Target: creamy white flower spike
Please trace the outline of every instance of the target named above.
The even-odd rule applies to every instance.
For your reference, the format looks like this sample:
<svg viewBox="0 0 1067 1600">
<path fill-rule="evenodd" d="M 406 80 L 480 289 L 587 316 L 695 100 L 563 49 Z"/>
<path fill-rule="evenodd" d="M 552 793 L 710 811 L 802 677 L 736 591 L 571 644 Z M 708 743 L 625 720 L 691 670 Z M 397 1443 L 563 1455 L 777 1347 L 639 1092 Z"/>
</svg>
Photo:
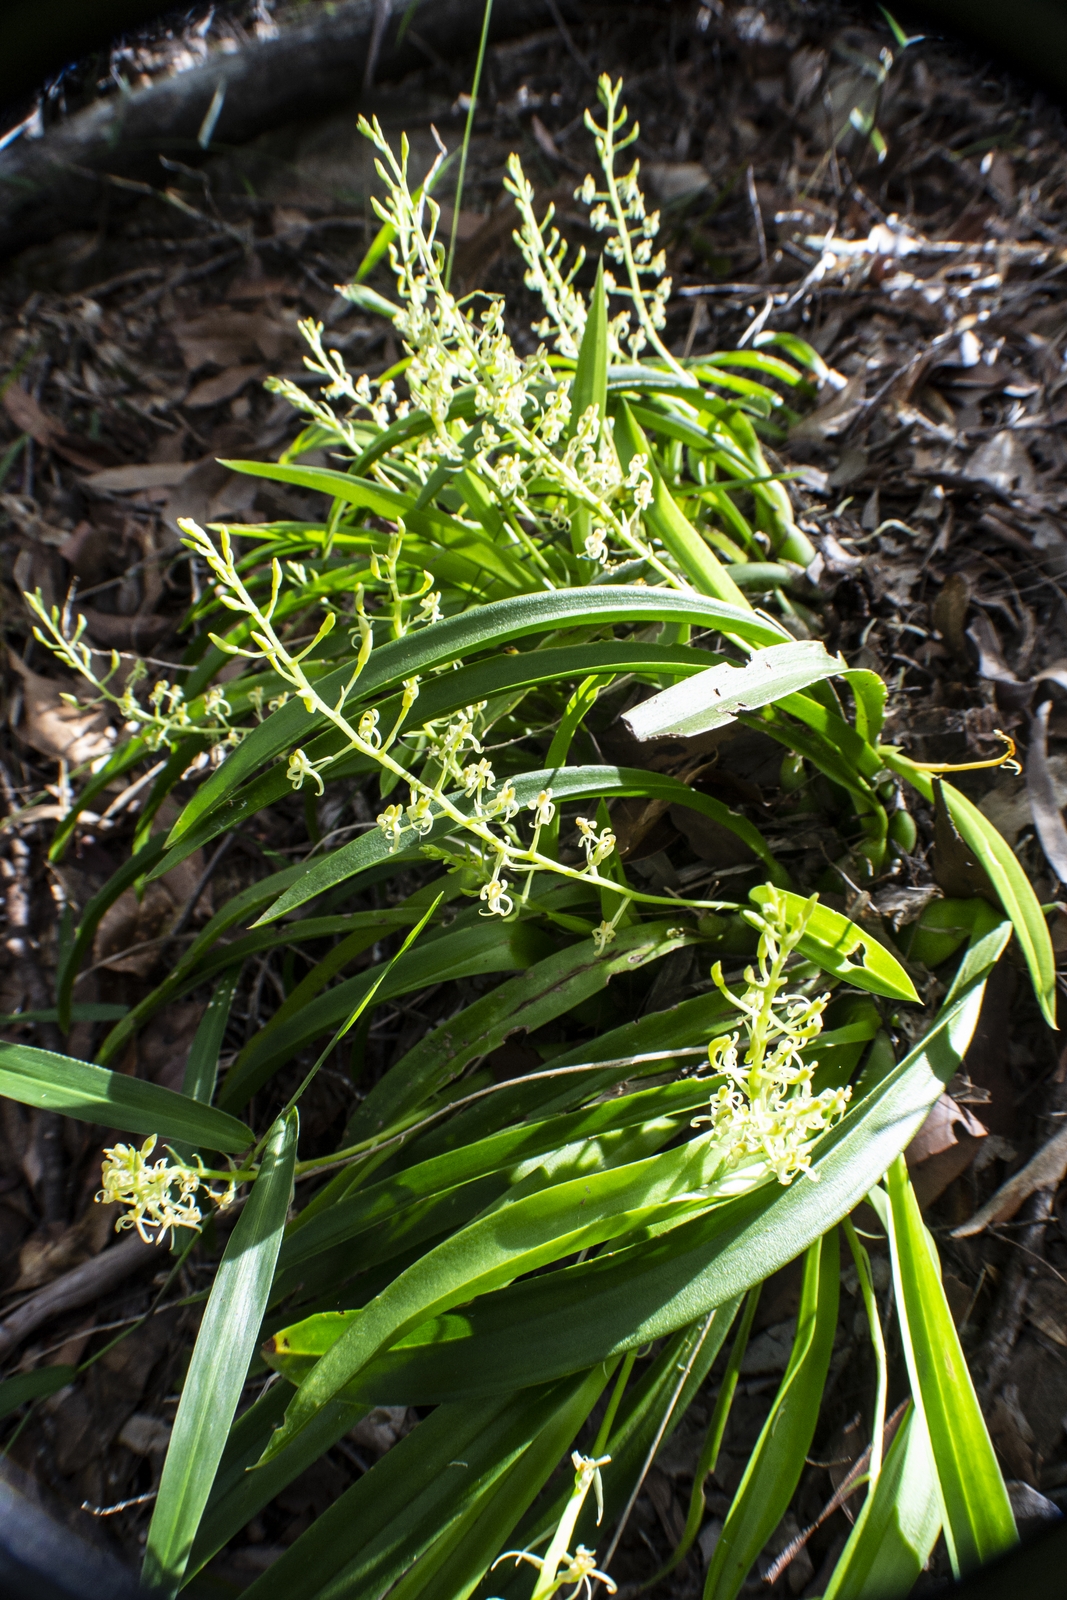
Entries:
<svg viewBox="0 0 1067 1600">
<path fill-rule="evenodd" d="M 157 1136 L 151 1135 L 140 1148 L 120 1143 L 105 1150 L 102 1171 L 102 1187 L 95 1196 L 96 1203 L 121 1205 L 127 1208 L 115 1223 L 116 1232 L 134 1227 L 145 1242 L 161 1244 L 177 1228 L 199 1228 L 203 1215 L 196 1199 L 198 1192 L 219 1208 L 226 1208 L 234 1198 L 234 1183 L 215 1188 L 207 1181 L 202 1161 L 195 1156 L 195 1166 L 186 1165 L 171 1151 L 154 1162 L 148 1161 L 157 1144 Z"/>
</svg>

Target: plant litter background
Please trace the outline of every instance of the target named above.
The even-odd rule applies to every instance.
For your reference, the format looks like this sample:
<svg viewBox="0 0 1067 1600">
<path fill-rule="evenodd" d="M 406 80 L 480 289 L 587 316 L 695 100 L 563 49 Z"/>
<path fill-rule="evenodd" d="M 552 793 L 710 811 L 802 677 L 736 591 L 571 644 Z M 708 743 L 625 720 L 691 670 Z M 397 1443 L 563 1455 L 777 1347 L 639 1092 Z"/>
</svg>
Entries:
<svg viewBox="0 0 1067 1600">
<path fill-rule="evenodd" d="M 889 687 L 883 738 L 921 763 L 988 761 L 1000 754 L 999 728 L 1024 747 L 1025 778 L 1001 770 L 961 774 L 955 782 L 1014 849 L 1040 903 L 1065 876 L 1062 125 L 1055 109 L 942 43 L 899 46 L 880 15 L 824 8 L 574 8 L 533 38 L 490 47 L 457 230 L 454 285 L 507 294 L 509 325 L 518 350 L 533 349 L 536 306 L 511 239 L 514 213 L 501 176 L 516 149 L 567 233 L 596 252 L 574 190 L 593 165 L 581 112 L 595 102 L 597 72 L 625 77 L 625 101 L 641 123 L 642 178 L 662 213 L 673 295 L 666 344 L 680 357 L 734 349 L 753 323 L 809 340 L 832 374 L 771 390 L 789 400 L 763 433 L 768 475 L 785 472 L 795 536 L 740 498 L 770 552 L 715 502 L 748 599 Z M 123 740 L 118 715 L 59 698 L 75 685 L 31 634 L 22 591 L 61 604 L 73 577 L 87 640 L 148 661 L 154 676 L 183 659 L 189 559 L 180 552 L 178 520 L 321 527 L 329 504 L 309 483 L 235 472 L 229 460 L 277 461 L 302 421 L 283 395 L 263 390 L 268 374 L 312 390 L 297 328 L 301 316 L 324 322 L 353 374 L 394 365 L 400 348 L 389 324 L 335 293 L 363 261 L 378 226 L 365 199 L 374 182 L 352 111 L 162 171 L 153 195 L 102 183 L 98 227 L 32 248 L 3 277 L 6 1039 L 106 1066 L 165 1091 L 209 1083 L 217 1062 L 220 1104 L 264 1133 L 353 1003 L 434 900 L 415 855 L 354 894 L 298 907 L 324 921 L 246 932 L 279 890 L 256 891 L 272 875 L 296 884 L 333 847 L 376 837 L 383 797 L 377 773 L 283 782 L 144 884 L 151 858 L 122 873 L 204 786 L 204 756 L 186 746 L 169 771 L 164 748 L 140 756 L 94 792 L 74 824 L 88 764 Z M 689 643 L 671 619 L 642 616 L 631 637 L 649 658 L 582 665 L 525 701 L 519 770 L 541 770 L 572 691 L 607 664 L 620 678 L 572 708 L 570 765 L 642 773 L 637 795 L 594 788 L 635 891 L 661 899 L 741 900 L 767 876 L 753 841 L 803 889 L 901 953 L 920 991 L 921 1006 L 852 1000 L 855 1058 L 879 1025 L 902 1059 L 945 1000 L 960 903 L 1006 903 L 942 815 L 907 788 L 916 837 L 882 853 L 876 817 L 752 724 L 651 741 L 622 716 L 669 679 Z M 224 1211 L 217 1232 L 181 1262 L 133 1236 L 114 1237 L 112 1208 L 94 1205 L 103 1146 L 115 1136 L 3 1099 L 4 1391 L 12 1459 L 26 1467 L 61 1503 L 112 1512 L 96 1521 L 132 1562 L 139 1562 L 207 1289 L 228 1236 Z M 1035 1003 L 1022 934 L 992 970 L 972 1046 L 907 1152 L 914 1189 L 941 1251 L 946 1292 L 1020 1526 L 1053 1512 L 1067 1484 L 1064 1269 L 1058 1210 L 1065 1102 L 1056 1041 Z M 655 1593 L 700 1594 L 719 1532 L 773 1402 L 801 1352 L 823 1408 L 796 1432 L 794 1487 L 768 1527 L 748 1529 L 759 1592 L 823 1594 L 861 1502 L 876 1371 L 860 1272 L 845 1270 L 839 1312 L 826 1299 L 832 1262 L 777 1270 L 762 1291 L 693 1551 Z M 649 949 L 563 1009 L 473 1041 L 462 1092 L 513 1083 L 555 1062 L 703 1045 L 723 930 L 691 919 L 623 926 L 605 959 Z M 478 920 L 478 900 L 441 944 L 440 982 L 396 984 L 335 1048 L 300 1103 L 301 1161 L 325 1158 L 394 1063 L 464 1008 L 490 1010 L 503 975 L 551 959 L 596 925 L 580 904 L 552 903 L 541 920 Z M 243 1589 L 296 1546 L 277 1572 L 287 1594 L 309 1544 L 296 1544 L 356 1484 L 408 1497 L 411 1468 L 465 1455 L 455 1420 L 413 1401 L 328 1418 L 305 1467 L 259 1504 L 236 1490 L 244 1457 L 230 1453 L 231 1504 L 208 1508 L 209 1575 Z M 701 1316 L 686 1334 L 641 1344 L 602 1529 L 581 1525 L 602 1556 L 669 1412 L 609 1569 L 621 1586 L 654 1576 L 684 1534 L 699 1458 L 731 1343 Z M 407 130 L 416 180 L 435 157 L 431 123 L 452 149 L 461 141 L 471 61 L 437 64 L 364 100 L 394 141 Z M 491 1451 L 538 1429 L 549 1501 L 567 1495 L 570 1445 L 593 1452 L 610 1386 L 539 1392 Z M 286 19 L 233 8 L 128 42 L 110 63 L 132 82 Z M 309 1018 L 275 1059 L 258 1042 L 295 990 Z M 236 1226 L 274 1237 L 278 1197 L 263 1178 Z M 42 107 L 45 121 L 93 95 L 102 64 L 63 84 Z M 899 1324 L 887 1317 L 890 1410 L 909 1390 Z M 870 1292 L 884 1316 L 892 1303 L 889 1256 L 874 1240 Z M 286 1191 L 293 1138 L 283 1122 L 266 1161 Z M 196 1123 L 167 1137 L 223 1149 L 226 1128 Z M 486 600 L 530 592 L 528 576 L 504 566 Z M 529 1593 L 534 1575 L 499 1571 L 488 1593 Z M 447 1564 L 409 1592 L 461 1592 Z M 153 1102 L 127 1111 L 124 1133 L 152 1132 Z M 271 1263 L 233 1290 L 261 1305 Z M 877 859 L 868 880 L 845 858 L 865 840 Z M 582 1301 L 552 1314 L 581 1344 Z M 457 1561 L 478 1560 L 473 1516 L 462 1528 Z M 244 1403 L 264 1390 L 268 1369 L 254 1363 Z M 820 1193 L 798 1179 L 783 1193 L 799 1204 Z M 176 1527 L 198 1489 L 167 1501 Z M 886 47 L 898 56 L 883 84 L 873 67 Z M 424 974 L 432 942 L 401 958 Z M 683 1407 L 671 1374 L 691 1362 Z M 957 902 L 937 944 L 937 904 Z"/>
</svg>

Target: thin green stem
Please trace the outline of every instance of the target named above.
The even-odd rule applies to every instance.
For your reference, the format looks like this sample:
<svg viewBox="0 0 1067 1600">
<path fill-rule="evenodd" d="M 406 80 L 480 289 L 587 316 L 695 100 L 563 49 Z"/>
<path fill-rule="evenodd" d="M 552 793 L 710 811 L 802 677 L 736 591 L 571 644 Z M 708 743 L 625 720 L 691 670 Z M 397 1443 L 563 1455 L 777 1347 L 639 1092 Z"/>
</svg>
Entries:
<svg viewBox="0 0 1067 1600">
<path fill-rule="evenodd" d="M 860 1241 L 850 1218 L 846 1217 L 842 1224 L 855 1264 L 868 1322 L 876 1369 L 876 1387 L 868 1479 L 871 1493 L 881 1471 L 888 1382 L 886 1349 L 868 1253 Z"/>
<path fill-rule="evenodd" d="M 449 290 L 458 235 L 458 229 L 468 154 L 487 44 L 493 0 L 486 0 L 478 52 L 460 157 L 448 254 L 444 280 L 444 287 Z"/>
<path fill-rule="evenodd" d="M 603 1417 L 592 1450 L 592 1455 L 597 1458 L 603 1453 L 607 1445 L 616 1416 L 636 1360 L 637 1351 L 634 1349 L 627 1352 L 617 1378 L 616 1383 Z"/>
</svg>

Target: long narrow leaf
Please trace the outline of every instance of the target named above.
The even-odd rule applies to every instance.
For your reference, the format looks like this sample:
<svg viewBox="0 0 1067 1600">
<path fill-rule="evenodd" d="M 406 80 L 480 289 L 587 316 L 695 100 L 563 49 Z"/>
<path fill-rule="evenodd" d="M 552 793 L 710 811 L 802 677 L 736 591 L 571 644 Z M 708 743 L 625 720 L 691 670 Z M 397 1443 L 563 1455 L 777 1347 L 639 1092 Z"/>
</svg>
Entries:
<svg viewBox="0 0 1067 1600">
<path fill-rule="evenodd" d="M 600 589 L 559 590 L 503 601 L 460 614 L 377 648 L 369 659 L 350 702 L 351 709 L 369 698 L 378 700 L 383 690 L 416 675 L 487 650 L 498 650 L 513 640 L 543 631 L 592 625 L 600 627 L 645 621 L 695 621 L 756 645 L 781 643 L 787 635 L 777 625 L 747 609 L 693 593 L 612 587 Z M 292 700 L 254 729 L 194 796 L 171 831 L 168 842 L 173 848 L 203 815 L 223 803 L 236 786 L 266 762 L 299 744 L 304 745 L 323 720 L 307 714 L 299 700 Z M 321 678 L 316 686 L 323 699 L 337 698 L 351 676 L 351 666 L 343 666 Z M 344 473 L 331 475 L 346 482 Z"/>
<path fill-rule="evenodd" d="M 898 1427 L 872 1494 L 863 1506 L 826 1589 L 823 1600 L 902 1600 L 911 1590 L 930 1557 L 941 1528 L 940 1493 L 923 1414 L 911 1406 Z"/>
<path fill-rule="evenodd" d="M 954 1571 L 959 1575 L 1011 1547 L 1017 1536 L 1009 1498 L 977 1399 L 942 1283 L 935 1245 L 924 1224 L 903 1158 L 899 1156 L 887 1173 L 889 1204 L 880 1208 L 888 1226 L 896 1297 L 912 1391 L 925 1420 L 941 1493 L 945 1534 Z"/>
<path fill-rule="evenodd" d="M 818 1417 L 837 1321 L 839 1265 L 838 1233 L 835 1228 L 808 1249 L 793 1349 L 783 1380 L 737 1490 L 709 1566 L 704 1587 L 704 1600 L 734 1600 L 757 1556 L 785 1512 L 802 1473 Z"/>
<path fill-rule="evenodd" d="M 177 1412 L 148 1537 L 143 1573 L 147 1586 L 172 1596 L 178 1589 L 242 1391 L 271 1283 L 291 1195 L 299 1124 L 295 1111 L 276 1123 L 265 1147 L 262 1165 L 248 1201 L 227 1243 L 203 1318 Z"/>
<path fill-rule="evenodd" d="M 732 722 L 740 711 L 767 705 L 845 669 L 844 659 L 830 655 L 820 641 L 811 640 L 768 647 L 755 653 L 745 667 L 724 664 L 665 690 L 626 713 L 625 722 L 634 738 L 641 741 L 657 738 L 696 736 Z"/>
<path fill-rule="evenodd" d="M 457 1315 L 444 1315 L 408 1332 L 387 1352 L 376 1357 L 346 1394 L 347 1399 L 419 1404 L 466 1395 L 484 1395 L 571 1372 L 674 1331 L 780 1269 L 855 1207 L 923 1123 L 929 1108 L 958 1069 L 974 1032 L 988 973 L 1011 933 L 1005 920 L 973 945 L 942 1011 L 926 1038 L 857 1100 L 843 1121 L 819 1142 L 812 1167 L 819 1181 L 768 1186 L 646 1242 L 485 1295 Z M 523 1340 L 514 1339 L 517 1325 L 525 1330 Z"/>
<path fill-rule="evenodd" d="M 253 1143 L 252 1131 L 235 1117 L 166 1088 L 72 1058 L 30 1046 L 0 1043 L 0 1093 L 18 1102 L 107 1127 L 138 1134 L 157 1134 L 164 1139 L 227 1152 L 243 1151 Z"/>
<path fill-rule="evenodd" d="M 947 782 L 942 782 L 942 793 L 953 823 L 985 869 L 1011 922 L 1028 966 L 1038 1002 L 1049 1025 L 1056 1028 L 1056 962 L 1047 924 L 1034 891 L 1016 856 L 992 823 L 964 796 Z M 928 801 L 933 802 L 932 777 L 891 747 L 882 746 L 879 750 L 887 766 L 911 782 Z"/>
</svg>

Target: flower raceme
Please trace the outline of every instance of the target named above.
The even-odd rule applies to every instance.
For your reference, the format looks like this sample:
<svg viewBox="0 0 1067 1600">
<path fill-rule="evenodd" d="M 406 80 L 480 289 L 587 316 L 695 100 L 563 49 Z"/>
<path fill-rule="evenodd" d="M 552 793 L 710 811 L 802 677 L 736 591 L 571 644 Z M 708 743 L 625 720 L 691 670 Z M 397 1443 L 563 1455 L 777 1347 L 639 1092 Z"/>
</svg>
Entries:
<svg viewBox="0 0 1067 1600">
<path fill-rule="evenodd" d="M 723 1145 L 730 1170 L 762 1166 L 785 1186 L 798 1171 L 810 1176 L 811 1151 L 816 1139 L 845 1113 L 851 1092 L 848 1087 L 827 1088 L 816 1094 L 812 1088 L 813 1067 L 802 1053 L 821 1032 L 828 994 L 813 997 L 784 991 L 786 964 L 802 938 L 818 897 L 810 899 L 799 916 L 791 919 L 786 898 L 774 890 L 763 914 L 744 912 L 760 934 L 756 965 L 744 969 L 745 992 L 736 994 L 725 984 L 720 962 L 711 969 L 714 983 L 743 1019 L 744 1043 L 741 1031 L 716 1037 L 709 1046 L 708 1071 L 725 1079 L 712 1096 L 708 1115 L 695 1119 L 693 1124 L 710 1123 L 714 1141 Z"/>
<path fill-rule="evenodd" d="M 122 1204 L 128 1208 L 115 1222 L 116 1232 L 134 1227 L 145 1242 L 161 1243 L 178 1228 L 198 1229 L 203 1219 L 196 1195 L 206 1196 L 220 1210 L 233 1202 L 236 1187 L 232 1181 L 220 1188 L 211 1186 L 199 1155 L 193 1158 L 194 1165 L 185 1164 L 168 1146 L 169 1162 L 165 1155 L 153 1162 L 149 1160 L 157 1144 L 157 1136 L 152 1135 L 139 1148 L 121 1143 L 105 1149 L 102 1170 L 102 1187 L 94 1197 L 98 1204 Z"/>
</svg>

